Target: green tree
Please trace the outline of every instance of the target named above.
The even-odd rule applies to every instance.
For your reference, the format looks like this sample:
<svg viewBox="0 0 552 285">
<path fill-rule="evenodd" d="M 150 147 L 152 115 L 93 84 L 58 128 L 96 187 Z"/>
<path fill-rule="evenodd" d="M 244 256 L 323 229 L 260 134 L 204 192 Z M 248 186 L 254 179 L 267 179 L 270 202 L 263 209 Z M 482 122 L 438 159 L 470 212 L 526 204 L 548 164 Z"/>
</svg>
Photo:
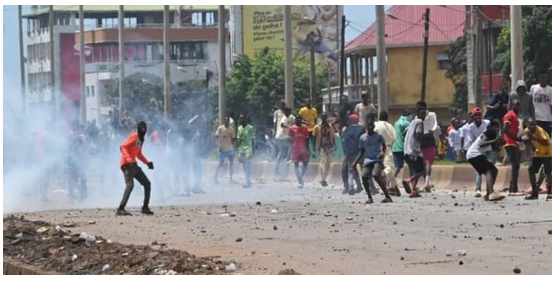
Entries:
<svg viewBox="0 0 552 285">
<path fill-rule="evenodd" d="M 460 37 L 450 44 L 444 51 L 449 56 L 450 64 L 446 72 L 446 77 L 452 81 L 455 89 L 452 102 L 450 103 L 449 110 L 453 116 L 458 116 L 467 112 L 467 97 L 468 93 L 467 86 L 467 66 L 466 35 Z"/>
<path fill-rule="evenodd" d="M 278 101 L 284 99 L 285 89 L 285 75 L 284 66 L 285 58 L 282 51 L 270 51 L 266 53 L 254 56 L 253 58 L 243 55 L 237 58 L 233 64 L 232 69 L 228 76 L 227 85 L 227 108 L 237 114 L 247 114 L 255 125 L 264 126 L 272 126 L 272 114 L 277 105 Z M 295 105 L 297 110 L 300 106 L 304 105 L 304 100 L 309 97 L 310 89 L 310 63 L 308 57 L 299 55 L 294 58 L 293 63 Z M 321 89 L 326 87 L 327 83 L 327 69 L 322 62 L 316 62 L 316 71 L 315 101 L 321 104 Z"/>
<path fill-rule="evenodd" d="M 523 45 L 524 75 L 525 80 L 529 85 L 537 83 L 536 76 L 539 71 L 544 70 L 549 70 L 552 65 L 552 54 L 551 50 L 552 42 L 552 6 L 544 5 L 526 5 L 522 7 Z M 497 41 L 496 56 L 493 62 L 493 69 L 500 71 L 504 79 L 508 80 L 511 73 L 511 56 L 510 51 L 511 47 L 510 38 L 510 27 L 504 27 Z"/>
</svg>

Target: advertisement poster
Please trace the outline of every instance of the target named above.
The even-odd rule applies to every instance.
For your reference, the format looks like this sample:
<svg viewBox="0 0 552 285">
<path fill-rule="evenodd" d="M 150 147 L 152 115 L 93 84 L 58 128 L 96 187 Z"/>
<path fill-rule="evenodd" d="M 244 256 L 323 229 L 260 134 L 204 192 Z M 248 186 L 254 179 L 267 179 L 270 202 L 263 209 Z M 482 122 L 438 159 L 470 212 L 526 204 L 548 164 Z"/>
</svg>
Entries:
<svg viewBox="0 0 552 285">
<path fill-rule="evenodd" d="M 316 58 L 326 61 L 332 78 L 337 74 L 337 56 L 336 52 L 339 47 L 338 19 L 340 19 L 338 13 L 338 6 L 334 5 L 291 5 L 292 21 L 292 28 L 293 48 L 294 54 L 309 54 L 312 45 L 314 48 Z M 243 24 L 243 49 L 245 54 L 249 56 L 260 53 L 267 48 L 271 50 L 284 50 L 284 6 L 264 6 L 244 5 L 242 10 L 243 16 L 242 22 Z"/>
</svg>

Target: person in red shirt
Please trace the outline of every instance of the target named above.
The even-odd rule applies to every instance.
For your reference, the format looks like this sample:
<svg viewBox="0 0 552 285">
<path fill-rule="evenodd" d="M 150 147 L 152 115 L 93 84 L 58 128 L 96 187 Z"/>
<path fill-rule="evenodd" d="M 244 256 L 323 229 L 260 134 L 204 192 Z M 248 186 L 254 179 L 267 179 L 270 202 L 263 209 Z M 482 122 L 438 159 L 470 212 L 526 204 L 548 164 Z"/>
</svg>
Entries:
<svg viewBox="0 0 552 285">
<path fill-rule="evenodd" d="M 120 146 L 121 155 L 120 166 L 124 176 L 126 186 L 124 194 L 118 209 L 116 215 L 121 216 L 132 215 L 124 209 L 125 208 L 131 193 L 134 187 L 134 183 L 133 179 L 136 179 L 144 188 L 145 193 L 143 206 L 141 212 L 147 215 L 153 215 L 154 213 L 149 209 L 149 205 L 151 190 L 151 183 L 141 168 L 137 165 L 136 158 L 140 159 L 143 163 L 147 165 L 149 169 L 154 169 L 153 162 L 149 161 L 142 153 L 142 147 L 144 143 L 144 138 L 147 131 L 147 126 L 145 122 L 142 121 L 138 123 L 137 131 L 130 134 L 127 138 Z"/>
<path fill-rule="evenodd" d="M 504 146 L 511 163 L 511 173 L 509 189 L 509 195 L 523 195 L 523 193 L 518 193 L 518 179 L 520 167 L 520 153 L 518 143 L 521 139 L 519 133 L 519 129 L 520 125 L 518 117 L 518 113 L 521 105 L 519 100 L 514 99 L 511 103 L 511 108 L 506 114 L 503 118 L 503 138 L 505 143 Z"/>
<path fill-rule="evenodd" d="M 306 172 L 308 168 L 309 156 L 309 151 L 307 145 L 307 139 L 309 138 L 309 134 L 307 126 L 302 123 L 303 121 L 302 117 L 298 115 L 295 120 L 295 125 L 289 128 L 289 137 L 291 138 L 292 142 L 291 159 L 294 164 L 296 177 L 298 178 L 299 188 L 302 188 L 304 185 L 303 177 Z M 302 162 L 302 170 L 299 169 L 299 162 Z"/>
</svg>

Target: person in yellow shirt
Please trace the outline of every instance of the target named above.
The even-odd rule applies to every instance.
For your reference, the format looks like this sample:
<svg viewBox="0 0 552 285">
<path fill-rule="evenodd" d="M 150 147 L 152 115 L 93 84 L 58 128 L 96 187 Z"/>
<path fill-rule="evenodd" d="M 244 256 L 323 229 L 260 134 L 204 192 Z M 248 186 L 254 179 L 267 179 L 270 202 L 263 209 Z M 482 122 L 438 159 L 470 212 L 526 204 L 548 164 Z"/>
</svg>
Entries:
<svg viewBox="0 0 552 285">
<path fill-rule="evenodd" d="M 224 117 L 224 124 L 219 126 L 215 134 L 217 141 L 217 145 L 219 153 L 219 163 L 216 170 L 214 178 L 214 183 L 218 185 L 218 174 L 223 165 L 226 158 L 228 158 L 229 162 L 230 182 L 233 183 L 233 167 L 234 149 L 233 144 L 236 140 L 235 132 L 233 128 L 229 126 L 230 121 L 228 117 Z"/>
<path fill-rule="evenodd" d="M 299 115 L 304 119 L 309 133 L 309 137 L 307 141 L 307 146 L 308 148 L 310 143 L 314 149 L 314 129 L 316 125 L 317 121 L 318 115 L 316 108 L 312 106 L 312 103 L 310 99 L 306 99 L 305 104 L 306 102 L 306 106 L 301 108 L 299 111 Z M 311 152 L 313 156 L 314 156 L 314 152 Z"/>
<path fill-rule="evenodd" d="M 531 143 L 534 149 L 534 153 L 530 160 L 530 164 L 528 169 L 530 182 L 532 187 L 532 193 L 524 198 L 527 200 L 534 200 L 538 199 L 539 190 L 537 185 L 536 174 L 542 166 L 544 170 L 546 178 L 547 199 L 552 199 L 552 142 L 548 133 L 544 131 L 541 127 L 537 126 L 536 122 L 532 117 L 527 120 L 527 126 L 524 131 L 523 141 L 527 143 Z"/>
</svg>

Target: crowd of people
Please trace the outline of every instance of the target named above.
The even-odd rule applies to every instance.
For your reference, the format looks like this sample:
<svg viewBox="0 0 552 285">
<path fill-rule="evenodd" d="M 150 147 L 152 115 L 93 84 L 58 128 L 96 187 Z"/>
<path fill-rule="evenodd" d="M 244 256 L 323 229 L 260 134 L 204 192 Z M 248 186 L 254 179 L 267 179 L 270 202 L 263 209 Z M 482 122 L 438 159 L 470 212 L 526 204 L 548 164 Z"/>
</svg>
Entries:
<svg viewBox="0 0 552 285">
<path fill-rule="evenodd" d="M 293 164 L 298 187 L 304 187 L 304 177 L 312 157 L 319 156 L 320 186 L 328 187 L 327 179 L 339 140 L 343 150 L 342 174 L 343 194 L 354 195 L 365 191 L 368 197 L 367 203 L 373 203 L 375 195 L 381 190 L 385 197 L 381 203 L 393 202 L 391 196 L 401 196 L 400 185 L 411 198 L 420 197 L 422 193 L 431 191 L 431 169 L 436 159 L 443 159 L 448 155 L 458 163 L 471 163 L 475 173 L 474 196 L 490 201 L 497 201 L 505 198 L 494 185 L 498 172 L 497 164 L 509 164 L 511 168 L 509 195 L 525 195 L 517 188 L 521 161 L 527 162 L 531 186 L 525 199 L 537 199 L 540 192 L 552 200 L 552 142 L 550 138 L 552 126 L 552 92 L 546 72 L 540 72 L 539 81 L 528 90 L 523 81 L 517 82 L 515 91 L 510 95 L 507 88 L 490 98 L 484 112 L 476 106 L 466 118 L 453 118 L 448 126 L 439 125 L 436 113 L 429 110 L 425 101 L 417 102 L 413 114 L 406 108 L 394 124 L 390 124 L 388 112 L 379 112 L 364 94 L 361 102 L 353 106 L 345 100 L 335 121 L 325 113 L 319 114 L 308 98 L 296 114 L 282 100 L 273 115 L 273 141 L 277 151 L 274 174 L 284 177 L 288 175 L 288 165 Z M 39 175 L 39 196 L 42 202 L 48 202 L 49 185 L 53 179 L 64 180 L 63 184 L 67 186 L 68 202 L 83 202 L 88 198 L 87 177 L 93 169 L 99 174 L 99 190 L 105 193 L 122 178 L 113 168 L 104 166 L 120 158 L 119 167 L 126 186 L 116 215 L 130 215 L 125 209 L 136 180 L 143 186 L 145 191 L 142 214 L 154 214 L 149 207 L 152 184 L 158 197 L 183 196 L 205 193 L 200 185 L 204 175 L 203 162 L 213 151 L 218 152 L 218 165 L 211 174 L 213 183 L 218 185 L 221 169 L 228 160 L 229 183 L 234 183 L 234 156 L 237 156 L 245 177 L 244 188 L 251 188 L 251 161 L 256 154 L 259 133 L 245 115 L 239 115 L 236 123 L 231 113 L 215 128 L 211 119 L 199 110 L 195 116 L 170 121 L 152 120 L 106 120 L 99 128 L 94 120 L 84 125 L 75 120 L 66 130 L 48 124 L 27 136 L 22 133 L 5 133 L 4 146 L 6 151 L 4 166 L 5 174 L 19 167 L 34 169 Z M 154 169 L 153 161 L 157 161 L 156 170 L 152 172 L 152 183 L 137 163 L 137 158 L 150 169 Z M 406 162 L 409 172 L 408 179 L 397 179 Z M 486 193 L 482 195 L 482 176 L 486 176 Z M 498 162 L 502 148 L 506 155 Z M 540 190 L 542 181 L 546 181 L 546 189 Z M 13 150 L 24 149 L 22 155 Z M 145 145 L 147 156 L 141 151 Z"/>
</svg>

